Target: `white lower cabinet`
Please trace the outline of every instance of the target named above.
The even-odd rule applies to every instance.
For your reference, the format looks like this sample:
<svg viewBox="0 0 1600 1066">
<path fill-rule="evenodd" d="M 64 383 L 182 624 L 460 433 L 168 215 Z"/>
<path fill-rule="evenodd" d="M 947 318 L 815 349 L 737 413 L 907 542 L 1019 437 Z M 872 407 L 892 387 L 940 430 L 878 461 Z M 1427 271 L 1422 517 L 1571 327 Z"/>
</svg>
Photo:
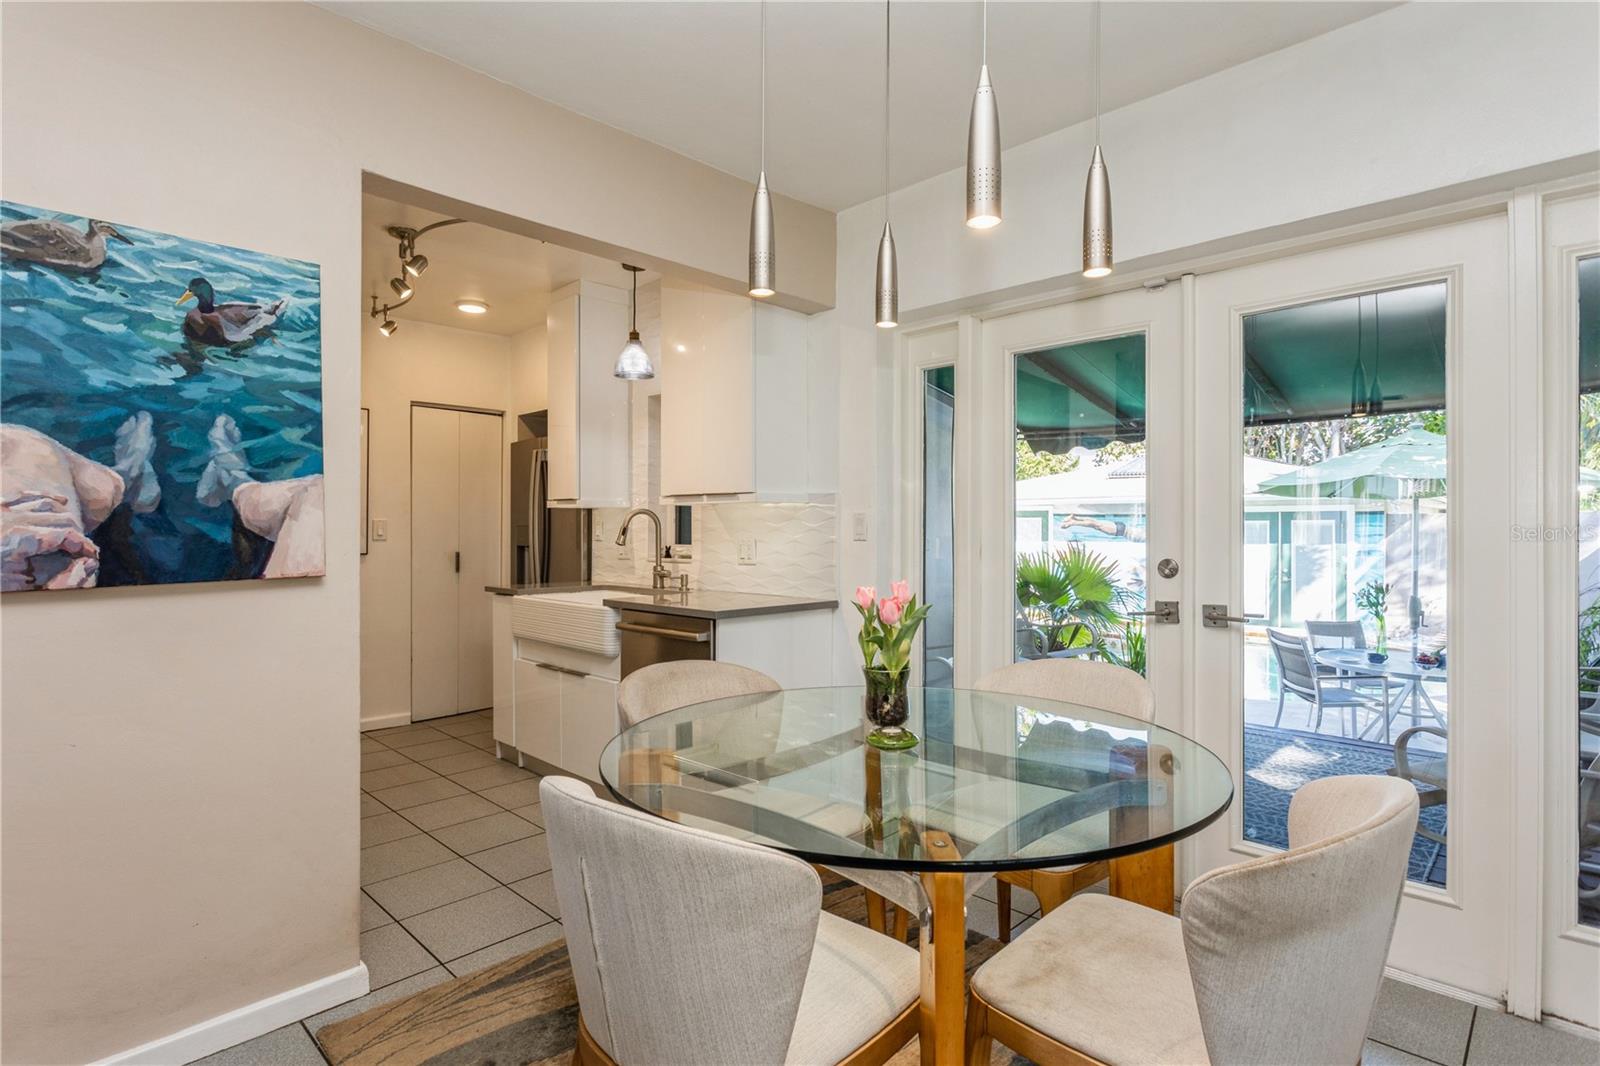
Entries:
<svg viewBox="0 0 1600 1066">
<path fill-rule="evenodd" d="M 591 781 L 600 781 L 599 763 L 602 750 L 620 730 L 617 709 L 617 682 L 592 675 L 562 674 L 561 679 L 561 702 L 560 725 L 562 768 Z"/>
<path fill-rule="evenodd" d="M 518 657 L 514 664 L 515 748 L 524 754 L 555 766 L 562 766 L 560 722 L 563 674 L 546 665 Z"/>
</svg>

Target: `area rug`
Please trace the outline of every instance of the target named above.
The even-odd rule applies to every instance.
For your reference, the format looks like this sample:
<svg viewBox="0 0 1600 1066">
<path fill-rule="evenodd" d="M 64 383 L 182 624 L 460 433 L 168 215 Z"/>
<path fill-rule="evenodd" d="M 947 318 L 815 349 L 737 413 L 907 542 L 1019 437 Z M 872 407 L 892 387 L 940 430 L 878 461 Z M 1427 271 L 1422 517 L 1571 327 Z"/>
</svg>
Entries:
<svg viewBox="0 0 1600 1066">
<path fill-rule="evenodd" d="M 1393 748 L 1379 743 L 1259 726 L 1245 727 L 1244 835 L 1247 840 L 1274 847 L 1287 848 L 1287 811 L 1294 792 L 1307 781 L 1323 777 L 1353 774 L 1383 774 L 1394 765 Z M 1409 879 L 1439 886 L 1445 885 L 1446 847 L 1419 834 L 1414 839 L 1408 866 Z M 1447 805 L 1438 805 L 1420 811 L 1420 823 L 1443 835 L 1446 827 Z"/>
<path fill-rule="evenodd" d="M 567 1066 L 576 1038 L 577 1000 L 564 941 L 557 941 L 538 950 L 468 976 L 450 981 L 319 1029 L 314 1037 L 332 1066 L 490 1066 Z M 835 880 L 824 883 L 824 909 L 844 919 L 866 924 L 865 893 L 849 881 Z M 999 941 L 968 930 L 966 966 L 969 974 L 1001 947 Z M 1030 1066 L 1029 1061 L 996 1044 L 990 1066 Z M 917 1066 L 920 1060 L 915 1039 L 890 1060 L 890 1066 Z"/>
</svg>

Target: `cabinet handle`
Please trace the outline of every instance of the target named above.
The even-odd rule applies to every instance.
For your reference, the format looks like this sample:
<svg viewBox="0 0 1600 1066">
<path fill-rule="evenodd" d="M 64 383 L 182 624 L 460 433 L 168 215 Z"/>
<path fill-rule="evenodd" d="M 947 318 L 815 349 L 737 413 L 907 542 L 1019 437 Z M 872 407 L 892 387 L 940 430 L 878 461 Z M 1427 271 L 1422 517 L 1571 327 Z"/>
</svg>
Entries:
<svg viewBox="0 0 1600 1066">
<path fill-rule="evenodd" d="M 459 574 L 460 571 L 461 555 L 459 551 L 454 552 L 454 571 Z"/>
<path fill-rule="evenodd" d="M 583 671 L 547 663 L 539 662 L 534 664 L 541 668 L 560 673 L 572 676 L 582 677 L 589 676 Z"/>
<path fill-rule="evenodd" d="M 668 639 L 706 644 L 711 638 L 710 632 L 702 631 L 691 631 L 631 622 L 619 622 L 615 625 L 618 630 L 662 637 Z"/>
</svg>

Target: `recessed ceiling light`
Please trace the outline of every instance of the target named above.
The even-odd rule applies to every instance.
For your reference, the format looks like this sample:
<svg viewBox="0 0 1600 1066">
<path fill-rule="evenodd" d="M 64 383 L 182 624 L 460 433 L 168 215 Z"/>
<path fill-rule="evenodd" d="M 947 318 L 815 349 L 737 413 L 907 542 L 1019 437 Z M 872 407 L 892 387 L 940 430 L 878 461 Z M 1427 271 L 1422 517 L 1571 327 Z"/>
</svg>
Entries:
<svg viewBox="0 0 1600 1066">
<path fill-rule="evenodd" d="M 455 306 L 457 310 L 463 313 L 477 315 L 485 314 L 489 310 L 489 305 L 479 300 L 458 300 Z"/>
<path fill-rule="evenodd" d="M 675 350 L 679 353 L 686 353 L 688 349 L 685 344 L 680 343 L 675 345 Z"/>
</svg>

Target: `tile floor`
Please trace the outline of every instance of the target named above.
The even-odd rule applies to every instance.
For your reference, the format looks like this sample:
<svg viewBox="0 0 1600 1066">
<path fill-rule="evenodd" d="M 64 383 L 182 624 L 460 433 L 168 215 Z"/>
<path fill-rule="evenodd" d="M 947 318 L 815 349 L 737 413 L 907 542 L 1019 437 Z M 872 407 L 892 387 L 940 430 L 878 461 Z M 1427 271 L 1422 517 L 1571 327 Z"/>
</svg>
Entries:
<svg viewBox="0 0 1600 1066">
<path fill-rule="evenodd" d="M 531 950 L 563 935 L 537 797 L 538 776 L 494 758 L 489 712 L 475 713 L 364 734 L 361 739 L 362 839 L 361 951 L 372 981 L 368 995 L 200 1060 L 207 1066 L 321 1066 L 325 1061 L 310 1035 L 325 1025 Z M 1363 1058 L 1363 1066 L 1595 1066 L 1600 1063 L 1600 1043 L 1386 979 Z M 997 913 L 992 882 L 968 902 L 968 924 L 985 935 L 996 936 Z M 1038 900 L 1025 890 L 1013 889 L 1013 934 L 1038 921 Z"/>
</svg>

